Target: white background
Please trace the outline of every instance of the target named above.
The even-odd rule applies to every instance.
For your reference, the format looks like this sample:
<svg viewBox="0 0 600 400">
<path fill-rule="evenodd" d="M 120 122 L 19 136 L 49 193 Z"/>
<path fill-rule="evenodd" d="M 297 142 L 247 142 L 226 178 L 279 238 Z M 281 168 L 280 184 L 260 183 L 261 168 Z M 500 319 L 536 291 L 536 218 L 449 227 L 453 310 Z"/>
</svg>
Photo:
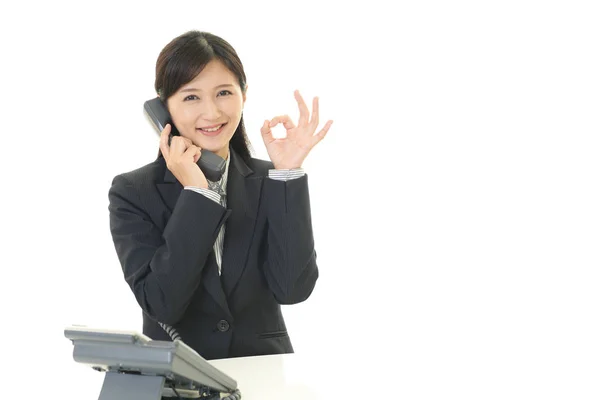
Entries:
<svg viewBox="0 0 600 400">
<path fill-rule="evenodd" d="M 102 375 L 72 361 L 72 345 L 62 334 L 68 324 L 141 331 L 140 310 L 123 278 L 109 233 L 107 193 L 113 176 L 153 161 L 158 150 L 158 137 L 143 115 L 142 103 L 153 96 L 154 71 L 157 54 L 173 37 L 193 28 L 221 35 L 236 48 L 245 66 L 249 87 L 244 120 L 258 157 L 267 157 L 258 131 L 263 120 L 284 113 L 298 117 L 292 90 L 299 89 L 306 99 L 320 96 L 322 121 L 335 120 L 329 134 L 307 159 L 320 278 L 312 296 L 304 303 L 283 309 L 296 353 L 313 358 L 335 378 L 373 388 L 394 391 L 390 398 L 597 398 L 600 394 L 599 249 L 600 15 L 593 1 L 467 1 L 361 2 L 196 2 L 27 2 L 0 6 L 2 136 L 2 249 L 0 302 L 2 309 L 2 398 L 21 398 L 28 392 L 70 399 L 97 399 Z"/>
</svg>

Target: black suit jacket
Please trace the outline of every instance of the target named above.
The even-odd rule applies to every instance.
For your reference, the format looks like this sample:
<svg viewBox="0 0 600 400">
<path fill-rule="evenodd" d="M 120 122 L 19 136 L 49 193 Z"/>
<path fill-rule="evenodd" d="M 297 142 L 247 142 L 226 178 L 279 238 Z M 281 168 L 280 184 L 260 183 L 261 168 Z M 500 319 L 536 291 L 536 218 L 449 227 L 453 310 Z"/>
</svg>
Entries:
<svg viewBox="0 0 600 400">
<path fill-rule="evenodd" d="M 312 230 L 307 176 L 285 182 L 268 179 L 268 170 L 274 166 L 264 160 L 252 159 L 248 164 L 232 150 L 228 175 L 227 209 L 198 193 L 184 189 L 167 167 L 162 157 L 139 169 L 116 176 L 109 191 L 110 230 L 125 277 L 143 311 L 143 333 L 156 340 L 170 340 L 169 336 L 156 321 L 170 325 L 177 330 L 183 340 L 206 359 L 285 353 L 292 353 L 293 349 L 280 308 L 280 304 L 294 304 L 306 300 L 313 291 L 318 275 Z M 222 223 L 226 226 L 223 250 L 222 273 L 219 277 L 213 246 Z"/>
</svg>

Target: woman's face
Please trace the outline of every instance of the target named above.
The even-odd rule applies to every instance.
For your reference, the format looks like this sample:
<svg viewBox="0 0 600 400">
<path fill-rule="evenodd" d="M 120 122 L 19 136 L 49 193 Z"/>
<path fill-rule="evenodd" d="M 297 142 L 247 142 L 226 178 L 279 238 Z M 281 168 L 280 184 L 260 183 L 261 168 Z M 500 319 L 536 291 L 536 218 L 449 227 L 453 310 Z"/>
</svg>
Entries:
<svg viewBox="0 0 600 400">
<path fill-rule="evenodd" d="M 224 158 L 228 157 L 228 150 L 229 142 L 240 122 L 244 103 L 246 98 L 240 87 L 236 76 L 218 60 L 212 60 L 205 67 L 199 75 L 190 82 L 184 85 L 167 100 L 167 105 L 174 123 L 182 136 L 188 138 L 198 147 L 214 152 Z"/>
</svg>

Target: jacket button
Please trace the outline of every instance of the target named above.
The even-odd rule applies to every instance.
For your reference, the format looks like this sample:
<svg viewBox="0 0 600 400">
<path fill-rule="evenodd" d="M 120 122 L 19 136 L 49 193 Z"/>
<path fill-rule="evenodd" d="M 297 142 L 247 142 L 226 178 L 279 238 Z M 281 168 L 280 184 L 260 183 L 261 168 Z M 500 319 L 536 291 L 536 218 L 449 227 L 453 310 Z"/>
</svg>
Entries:
<svg viewBox="0 0 600 400">
<path fill-rule="evenodd" d="M 217 327 L 219 331 L 224 332 L 228 331 L 230 327 L 229 323 L 225 320 L 222 320 L 218 322 Z"/>
</svg>

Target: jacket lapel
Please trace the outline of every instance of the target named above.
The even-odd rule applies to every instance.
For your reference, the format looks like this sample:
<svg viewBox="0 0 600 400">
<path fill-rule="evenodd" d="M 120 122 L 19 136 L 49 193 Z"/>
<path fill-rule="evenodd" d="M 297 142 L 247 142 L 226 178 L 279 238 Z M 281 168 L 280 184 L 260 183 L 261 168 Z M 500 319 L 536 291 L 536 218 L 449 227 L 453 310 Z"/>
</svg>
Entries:
<svg viewBox="0 0 600 400">
<path fill-rule="evenodd" d="M 209 254 L 203 277 L 203 285 L 206 290 L 226 313 L 231 317 L 231 313 L 229 309 L 219 276 L 214 251 Z M 183 187 L 172 173 L 165 166 L 166 170 L 164 177 L 164 182 L 155 184 L 164 202 L 171 214 L 183 189 Z"/>
<path fill-rule="evenodd" d="M 227 221 L 223 249 L 222 272 L 221 278 L 226 295 L 230 297 L 245 269 L 249 247 L 252 241 L 255 227 L 263 178 L 254 176 L 252 171 L 239 155 L 231 149 L 230 154 L 232 158 L 227 183 L 227 207 L 232 213 Z"/>
<path fill-rule="evenodd" d="M 211 252 L 203 275 L 203 279 L 202 283 L 205 289 L 213 298 L 221 308 L 222 310 L 226 312 L 229 318 L 233 318 L 227 302 L 226 296 L 219 278 L 218 271 L 218 267 L 214 252 Z"/>
<path fill-rule="evenodd" d="M 172 213 L 183 187 L 169 169 L 165 167 L 166 170 L 163 183 L 157 183 L 156 185 L 159 192 L 165 204 L 171 213 Z M 163 161 L 164 164 L 164 158 Z"/>
</svg>

